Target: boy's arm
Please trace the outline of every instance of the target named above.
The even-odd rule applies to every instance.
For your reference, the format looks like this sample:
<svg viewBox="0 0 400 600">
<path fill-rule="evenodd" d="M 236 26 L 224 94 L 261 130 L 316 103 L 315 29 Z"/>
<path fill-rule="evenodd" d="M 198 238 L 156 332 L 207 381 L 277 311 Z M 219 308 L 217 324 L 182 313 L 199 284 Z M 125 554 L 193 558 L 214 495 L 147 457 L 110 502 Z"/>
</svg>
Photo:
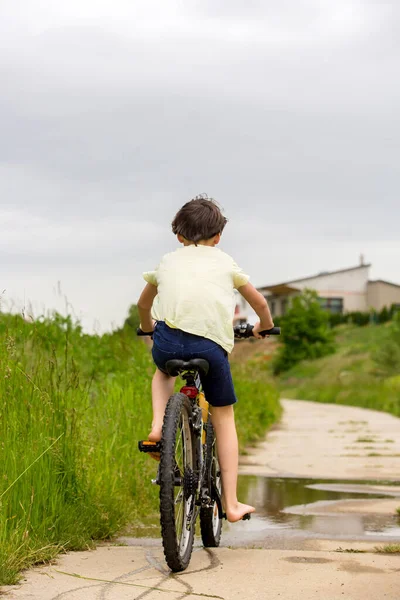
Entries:
<svg viewBox="0 0 400 600">
<path fill-rule="evenodd" d="M 151 314 L 151 310 L 153 303 L 158 291 L 157 286 L 147 283 L 141 294 L 137 304 L 140 320 L 140 326 L 143 331 L 148 332 L 153 331 L 154 327 L 153 320 Z"/>
<path fill-rule="evenodd" d="M 260 320 L 254 327 L 253 334 L 256 337 L 262 337 L 258 335 L 259 332 L 271 329 L 274 325 L 267 301 L 263 295 L 259 292 L 256 289 L 251 283 L 248 283 L 238 288 L 239 292 L 251 306 L 258 316 Z"/>
</svg>

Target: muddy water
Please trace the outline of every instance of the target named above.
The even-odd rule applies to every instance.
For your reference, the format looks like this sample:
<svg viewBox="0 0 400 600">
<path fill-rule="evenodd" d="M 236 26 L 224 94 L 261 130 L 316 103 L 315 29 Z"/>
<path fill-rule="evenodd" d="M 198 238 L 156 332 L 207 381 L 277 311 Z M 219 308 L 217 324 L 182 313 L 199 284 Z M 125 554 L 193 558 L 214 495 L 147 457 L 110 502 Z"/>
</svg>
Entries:
<svg viewBox="0 0 400 600">
<path fill-rule="evenodd" d="M 232 525 L 224 521 L 222 544 L 226 546 L 269 547 L 283 548 L 305 539 L 356 540 L 399 543 L 400 539 L 400 518 L 395 514 L 360 514 L 363 512 L 346 512 L 346 503 L 363 500 L 397 498 L 400 507 L 400 485 L 379 481 L 369 481 L 361 482 L 302 479 L 241 476 L 239 480 L 239 496 L 243 501 L 255 505 L 257 511 L 250 521 L 237 523 Z M 160 534 L 158 514 L 153 514 L 147 522 L 129 531 L 130 535 L 141 538 L 159 538 Z M 135 544 L 134 539 L 123 537 L 124 543 Z M 375 485 L 386 486 L 384 490 L 376 491 Z M 341 513 L 334 512 L 339 502 L 341 506 Z"/>
<path fill-rule="evenodd" d="M 245 523 L 224 526 L 224 544 L 229 545 L 284 546 L 289 539 L 300 538 L 356 540 L 400 542 L 400 518 L 395 514 L 362 514 L 354 512 L 346 512 L 346 502 L 350 505 L 353 500 L 370 500 L 378 498 L 397 498 L 400 507 L 400 486 L 376 481 L 361 482 L 302 479 L 241 476 L 239 484 L 240 498 L 246 498 L 246 502 L 256 506 L 257 511 L 249 524 Z M 384 493 L 378 492 L 374 488 L 377 484 L 387 486 Z M 339 502 L 342 513 L 334 512 Z"/>
</svg>

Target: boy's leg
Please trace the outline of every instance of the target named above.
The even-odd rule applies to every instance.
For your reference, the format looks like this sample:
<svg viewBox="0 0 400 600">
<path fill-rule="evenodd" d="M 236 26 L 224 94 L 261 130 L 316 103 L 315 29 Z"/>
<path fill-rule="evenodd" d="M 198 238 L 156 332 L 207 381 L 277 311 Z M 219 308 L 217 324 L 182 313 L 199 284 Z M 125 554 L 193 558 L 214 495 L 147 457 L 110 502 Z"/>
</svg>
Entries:
<svg viewBox="0 0 400 600">
<path fill-rule="evenodd" d="M 255 507 L 238 502 L 237 495 L 238 459 L 238 442 L 234 418 L 234 409 L 232 405 L 221 407 L 210 407 L 211 414 L 211 418 L 215 433 L 217 442 L 218 458 L 221 471 L 223 495 L 223 500 L 228 521 L 233 522 L 240 520 L 245 514 L 255 512 Z"/>
<path fill-rule="evenodd" d="M 173 394 L 175 381 L 176 378 L 168 375 L 157 369 L 152 380 L 152 398 L 153 414 L 152 429 L 148 437 L 149 441 L 156 442 L 160 441 L 161 437 L 164 414 L 169 397 Z"/>
</svg>

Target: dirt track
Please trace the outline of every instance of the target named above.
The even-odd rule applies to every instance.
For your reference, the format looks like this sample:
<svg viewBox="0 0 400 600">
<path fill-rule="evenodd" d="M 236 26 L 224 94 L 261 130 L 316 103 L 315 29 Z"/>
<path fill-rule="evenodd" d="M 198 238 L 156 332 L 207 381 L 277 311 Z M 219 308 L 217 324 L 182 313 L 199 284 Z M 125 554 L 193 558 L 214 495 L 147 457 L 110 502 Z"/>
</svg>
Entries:
<svg viewBox="0 0 400 600">
<path fill-rule="evenodd" d="M 180 575 L 172 575 L 166 567 L 160 545 L 106 546 L 91 552 L 73 553 L 60 557 L 53 565 L 30 570 L 21 585 L 6 589 L 10 599 L 39 600 L 114 600 L 142 599 L 222 598 L 226 600 L 259 598 L 295 600 L 327 599 L 366 600 L 370 598 L 400 600 L 400 555 L 381 555 L 373 552 L 374 543 L 340 543 L 342 549 L 363 550 L 363 553 L 338 552 L 338 543 L 324 540 L 309 545 L 309 549 L 246 549 L 223 548 L 208 550 L 199 547 L 195 549 L 189 569 Z M 385 414 L 356 408 L 284 400 L 284 417 L 279 427 L 270 432 L 265 441 L 242 460 L 241 472 L 265 475 L 296 476 L 345 479 L 375 479 L 400 480 L 400 420 Z M 348 510 L 361 512 L 394 510 L 396 499 L 388 500 L 361 500 L 351 503 L 351 508 L 339 502 L 334 510 L 341 512 Z M 400 506 L 400 488 L 390 488 Z"/>
</svg>

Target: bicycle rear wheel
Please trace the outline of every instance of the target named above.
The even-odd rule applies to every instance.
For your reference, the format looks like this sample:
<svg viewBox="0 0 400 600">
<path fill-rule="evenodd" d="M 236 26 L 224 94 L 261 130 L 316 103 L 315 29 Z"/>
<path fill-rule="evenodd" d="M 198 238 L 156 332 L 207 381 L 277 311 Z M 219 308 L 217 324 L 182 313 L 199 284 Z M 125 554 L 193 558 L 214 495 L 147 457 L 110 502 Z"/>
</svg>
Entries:
<svg viewBox="0 0 400 600">
<path fill-rule="evenodd" d="M 184 393 L 176 393 L 169 399 L 166 409 L 163 426 L 161 456 L 159 469 L 160 489 L 160 515 L 162 539 L 166 561 L 172 571 L 177 572 L 184 570 L 189 564 L 192 551 L 195 528 L 194 516 L 195 512 L 195 500 L 197 484 L 195 473 L 195 450 L 191 425 L 192 411 L 190 401 Z"/>
<path fill-rule="evenodd" d="M 206 425 L 206 462 L 207 484 L 211 501 L 210 506 L 202 507 L 200 513 L 200 518 L 201 534 L 204 547 L 218 547 L 220 542 L 222 529 L 221 480 L 220 469 L 217 456 L 214 431 L 211 423 L 209 420 Z"/>
</svg>

